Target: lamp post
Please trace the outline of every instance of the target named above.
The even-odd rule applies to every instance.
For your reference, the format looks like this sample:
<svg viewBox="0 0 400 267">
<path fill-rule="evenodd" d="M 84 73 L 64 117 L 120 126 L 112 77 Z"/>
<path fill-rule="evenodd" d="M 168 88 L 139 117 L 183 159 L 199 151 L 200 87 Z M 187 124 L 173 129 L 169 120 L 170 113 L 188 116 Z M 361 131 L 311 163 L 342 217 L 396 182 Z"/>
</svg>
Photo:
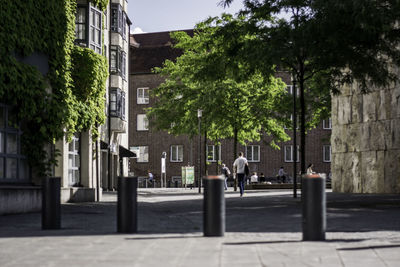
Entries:
<svg viewBox="0 0 400 267">
<path fill-rule="evenodd" d="M 201 192 L 201 174 L 202 176 L 201 167 L 201 125 L 202 111 L 203 110 L 199 109 L 197 111 L 198 122 L 199 132 L 199 139 L 198 150 L 199 148 L 198 154 L 199 172 L 198 182 L 199 192 L 200 194 Z"/>
<path fill-rule="evenodd" d="M 296 137 L 297 119 L 296 101 L 297 97 L 296 92 L 297 94 L 296 85 L 296 74 L 294 74 L 293 77 L 293 89 L 292 87 L 293 93 L 293 151 L 293 197 L 296 198 L 297 196 L 297 170 L 296 166 L 297 162 L 297 139 Z"/>
</svg>

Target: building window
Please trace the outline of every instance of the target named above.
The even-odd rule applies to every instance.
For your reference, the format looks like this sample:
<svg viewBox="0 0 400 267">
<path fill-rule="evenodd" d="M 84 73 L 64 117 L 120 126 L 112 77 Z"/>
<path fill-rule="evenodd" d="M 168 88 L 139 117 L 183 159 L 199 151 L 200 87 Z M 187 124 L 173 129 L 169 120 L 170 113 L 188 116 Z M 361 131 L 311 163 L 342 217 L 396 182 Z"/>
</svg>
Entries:
<svg viewBox="0 0 400 267">
<path fill-rule="evenodd" d="M 110 48 L 110 72 L 113 74 L 119 75 L 124 79 L 126 79 L 126 54 L 124 51 L 123 52 L 119 46 L 111 45 Z"/>
<path fill-rule="evenodd" d="M 170 156 L 171 154 L 170 161 L 173 162 L 183 162 L 183 145 L 172 145 L 171 147 L 171 151 Z"/>
<path fill-rule="evenodd" d="M 147 87 L 143 88 L 137 88 L 137 104 L 148 104 L 149 102 L 149 88 Z"/>
<path fill-rule="evenodd" d="M 138 151 L 139 151 L 137 155 L 137 162 L 142 162 L 140 163 L 149 162 L 149 151 L 148 146 L 139 146 L 138 149 L 139 147 Z"/>
<path fill-rule="evenodd" d="M 126 23 L 127 17 L 125 12 L 123 12 L 123 16 L 122 27 L 122 36 L 125 41 L 126 39 Z"/>
<path fill-rule="evenodd" d="M 87 6 L 78 6 L 77 9 L 75 23 L 75 35 L 76 39 L 75 42 L 77 45 L 88 47 L 96 52 L 96 53 L 101 54 L 102 52 L 102 13 L 98 9 L 93 6 L 90 6 L 90 14 L 87 13 Z M 89 14 L 89 20 L 87 18 Z"/>
<path fill-rule="evenodd" d="M 22 132 L 17 128 L 19 124 L 18 123 L 9 108 L 5 105 L 0 104 L 0 183 L 8 183 L 29 182 L 29 168 L 25 156 L 21 154 L 21 136 Z"/>
<path fill-rule="evenodd" d="M 248 145 L 250 146 L 246 146 L 246 157 L 249 162 L 259 162 L 260 160 L 260 146 L 258 145 Z"/>
<path fill-rule="evenodd" d="M 86 7 L 80 6 L 78 6 L 77 9 L 75 24 L 75 32 L 76 44 L 80 45 L 85 46 L 87 45 L 86 32 Z"/>
<path fill-rule="evenodd" d="M 125 81 L 126 79 L 126 52 L 122 51 L 120 54 L 121 58 L 121 76 Z"/>
<path fill-rule="evenodd" d="M 68 156 L 68 185 L 71 186 L 79 186 L 80 184 L 80 141 L 79 134 L 75 134 L 72 138 L 71 142 L 69 143 Z"/>
<path fill-rule="evenodd" d="M 120 34 L 121 34 L 124 40 L 126 39 L 126 26 L 127 20 L 126 13 L 122 10 L 122 6 L 119 4 L 112 4 L 111 7 L 111 30 Z"/>
<path fill-rule="evenodd" d="M 137 130 L 140 131 L 147 131 L 149 130 L 148 125 L 148 120 L 146 114 L 138 114 L 137 117 Z"/>
<path fill-rule="evenodd" d="M 331 162 L 331 145 L 323 145 L 323 162 Z"/>
<path fill-rule="evenodd" d="M 221 159 L 221 147 L 220 145 L 214 146 L 216 145 L 207 145 L 207 161 L 211 162 L 215 162 Z"/>
<path fill-rule="evenodd" d="M 330 117 L 329 119 L 323 120 L 323 129 L 332 129 L 332 122 Z"/>
<path fill-rule="evenodd" d="M 90 48 L 96 52 L 96 53 L 101 54 L 102 34 L 102 13 L 97 9 L 91 6 L 90 11 L 90 25 L 89 23 L 90 31 Z"/>
<path fill-rule="evenodd" d="M 125 110 L 125 92 L 118 88 L 111 88 L 110 91 L 110 116 L 114 117 L 118 117 L 122 119 L 123 120 L 125 120 L 126 115 Z"/>
<path fill-rule="evenodd" d="M 293 145 L 289 145 L 284 147 L 284 151 L 285 155 L 284 156 L 285 162 L 293 162 L 294 158 L 293 149 Z M 297 158 L 296 162 L 299 162 L 299 146 L 297 146 Z"/>
</svg>

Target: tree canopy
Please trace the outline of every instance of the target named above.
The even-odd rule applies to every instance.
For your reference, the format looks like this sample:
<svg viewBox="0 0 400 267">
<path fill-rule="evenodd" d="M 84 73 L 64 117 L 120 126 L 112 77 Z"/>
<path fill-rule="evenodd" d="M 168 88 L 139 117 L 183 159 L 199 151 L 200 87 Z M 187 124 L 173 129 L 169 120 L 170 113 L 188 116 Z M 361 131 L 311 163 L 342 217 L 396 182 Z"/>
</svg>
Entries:
<svg viewBox="0 0 400 267">
<path fill-rule="evenodd" d="M 307 113 L 311 119 L 315 115 L 327 116 L 328 110 L 322 106 L 329 103 L 329 92 L 338 93 L 341 86 L 346 83 L 358 82 L 360 88 L 363 92 L 367 92 L 369 86 L 384 86 L 398 78 L 391 70 L 390 63 L 400 65 L 400 52 L 399 48 L 400 36 L 398 19 L 400 14 L 400 0 L 358 0 L 350 1 L 328 0 L 244 0 L 244 7 L 239 16 L 243 16 L 245 22 L 238 32 L 249 34 L 258 37 L 245 46 L 254 48 L 246 54 L 237 54 L 243 61 L 257 69 L 265 70 L 275 65 L 290 71 L 300 88 L 300 94 L 299 98 L 301 113 L 300 125 L 301 139 L 301 170 L 305 172 L 305 143 L 306 119 Z M 226 23 L 218 32 L 228 40 L 231 32 L 238 28 L 238 24 Z M 226 0 L 219 2 L 223 5 L 229 5 L 234 0 Z M 314 110 L 315 106 L 319 101 L 321 109 Z"/>
<path fill-rule="evenodd" d="M 238 62 L 232 63 L 236 59 L 227 55 L 231 43 L 216 35 L 217 29 L 212 23 L 213 18 L 196 26 L 193 38 L 184 32 L 175 32 L 171 34 L 176 43 L 174 47 L 182 51 L 182 55 L 174 61 L 167 60 L 162 68 L 157 68 L 156 72 L 165 77 L 165 82 L 151 92 L 156 99 L 155 105 L 148 110 L 150 125 L 160 130 L 166 130 L 173 135 L 186 134 L 192 136 L 197 134 L 197 109 L 203 110 L 203 131 L 210 140 L 219 141 L 220 139 L 233 138 L 235 142 L 245 143 L 260 139 L 262 131 L 274 137 L 274 140 L 287 140 L 288 138 L 283 129 L 282 113 L 276 112 L 280 107 L 275 105 L 285 94 L 285 85 L 280 79 L 270 75 L 264 75 L 260 72 L 250 72 L 244 63 Z M 229 20 L 233 18 L 226 15 L 225 20 Z M 277 146 L 272 141 L 271 146 Z M 250 35 L 243 38 L 252 38 Z"/>
</svg>

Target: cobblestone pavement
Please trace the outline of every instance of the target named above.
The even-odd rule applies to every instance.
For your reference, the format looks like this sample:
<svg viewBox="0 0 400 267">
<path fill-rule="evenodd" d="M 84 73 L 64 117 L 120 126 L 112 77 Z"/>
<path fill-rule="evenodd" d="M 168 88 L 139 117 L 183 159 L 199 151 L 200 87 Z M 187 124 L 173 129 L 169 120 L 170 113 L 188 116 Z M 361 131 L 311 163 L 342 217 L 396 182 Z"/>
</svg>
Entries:
<svg viewBox="0 0 400 267">
<path fill-rule="evenodd" d="M 240 198 L 238 192 L 226 191 L 226 232 L 224 237 L 204 237 L 202 227 L 202 198 L 197 189 L 139 189 L 138 202 L 138 234 L 116 234 L 116 192 L 104 193 L 103 201 L 95 203 L 62 204 L 62 230 L 41 230 L 41 214 L 36 213 L 0 216 L 0 266 L 181 266 L 247 266 L 360 266 L 365 267 L 400 266 L 400 195 L 363 195 L 327 193 L 327 240 L 323 242 L 303 242 L 301 230 L 301 207 L 300 198 L 293 199 L 291 190 L 267 190 L 247 191 L 245 196 Z"/>
</svg>

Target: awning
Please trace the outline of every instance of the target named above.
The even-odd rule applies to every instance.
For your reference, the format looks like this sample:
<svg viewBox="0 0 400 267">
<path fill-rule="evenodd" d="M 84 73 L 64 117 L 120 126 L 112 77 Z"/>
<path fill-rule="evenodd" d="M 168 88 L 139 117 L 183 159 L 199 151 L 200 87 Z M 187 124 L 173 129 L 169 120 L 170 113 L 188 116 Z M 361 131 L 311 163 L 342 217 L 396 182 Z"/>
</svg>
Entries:
<svg viewBox="0 0 400 267">
<path fill-rule="evenodd" d="M 119 146 L 119 157 L 122 158 L 126 157 L 127 158 L 137 158 L 137 157 L 136 153 L 133 152 L 120 145 Z"/>
</svg>

